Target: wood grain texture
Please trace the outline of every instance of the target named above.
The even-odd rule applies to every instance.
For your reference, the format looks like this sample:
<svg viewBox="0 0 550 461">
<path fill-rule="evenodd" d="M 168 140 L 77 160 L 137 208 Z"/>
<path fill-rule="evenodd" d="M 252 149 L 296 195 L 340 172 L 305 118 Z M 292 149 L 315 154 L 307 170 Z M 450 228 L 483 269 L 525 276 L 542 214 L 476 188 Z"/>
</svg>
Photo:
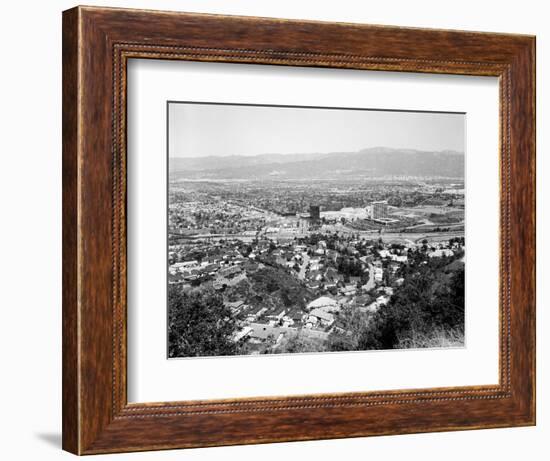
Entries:
<svg viewBox="0 0 550 461">
<path fill-rule="evenodd" d="M 80 454 L 236 444 L 529 425 L 535 422 L 535 180 L 534 37 L 511 35 L 238 17 L 81 7 L 63 13 L 63 449 Z M 206 401 L 127 404 L 126 391 L 126 62 L 133 58 L 204 61 L 499 76 L 500 80 L 501 176 L 500 385 L 437 389 Z"/>
<path fill-rule="evenodd" d="M 77 164 L 78 154 L 78 44 L 78 10 L 71 10 L 63 16 L 62 75 L 62 103 L 63 107 L 62 126 L 62 237 L 63 242 L 62 253 L 62 383 L 63 416 L 62 421 L 62 444 L 64 449 L 73 452 L 79 452 L 79 414 L 78 410 L 79 394 L 78 372 L 79 368 L 78 353 L 78 284 L 77 280 L 78 268 L 77 232 L 78 210 L 77 200 L 78 176 Z"/>
</svg>

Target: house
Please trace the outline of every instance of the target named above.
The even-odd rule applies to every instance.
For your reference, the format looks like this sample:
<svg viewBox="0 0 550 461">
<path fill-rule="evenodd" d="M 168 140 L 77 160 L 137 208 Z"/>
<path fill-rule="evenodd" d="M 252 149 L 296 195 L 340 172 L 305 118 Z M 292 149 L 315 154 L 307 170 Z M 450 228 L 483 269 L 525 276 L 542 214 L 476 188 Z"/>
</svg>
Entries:
<svg viewBox="0 0 550 461">
<path fill-rule="evenodd" d="M 293 306 L 294 307 L 290 307 L 287 313 L 283 318 L 283 322 L 287 316 L 289 318 L 292 320 L 292 324 L 300 324 L 302 321 L 302 311 L 299 307 Z"/>
<path fill-rule="evenodd" d="M 371 312 L 373 313 L 378 311 L 380 307 L 385 305 L 389 302 L 390 296 L 382 295 L 384 296 L 379 296 L 374 302 L 365 307 L 365 308 L 361 309 L 362 311 Z"/>
<path fill-rule="evenodd" d="M 341 281 L 343 281 L 343 276 L 337 272 L 338 271 L 334 268 L 330 267 L 324 272 L 325 286 L 327 288 L 331 288 L 336 287 L 337 284 Z"/>
<path fill-rule="evenodd" d="M 289 327 L 271 326 L 267 324 L 257 323 L 251 323 L 249 326 L 252 330 L 249 335 L 250 339 L 259 342 L 264 342 L 272 339 L 275 343 L 279 343 L 285 334 L 290 334 L 295 333 L 298 331 L 294 328 Z"/>
<path fill-rule="evenodd" d="M 322 326 L 327 327 L 331 326 L 334 322 L 334 316 L 333 314 L 322 309 L 316 308 L 310 312 L 308 317 L 307 322 L 314 321 L 321 324 Z M 316 321 L 313 319 L 317 319 Z"/>
<path fill-rule="evenodd" d="M 284 327 L 288 327 L 294 325 L 295 322 L 294 319 L 287 315 L 284 315 L 282 319 L 282 326 Z"/>
<path fill-rule="evenodd" d="M 285 309 L 281 309 L 283 310 L 276 311 L 268 315 L 268 318 L 274 320 L 278 322 L 282 320 L 286 313 L 286 311 Z"/>
<path fill-rule="evenodd" d="M 345 296 L 352 296 L 356 294 L 357 288 L 355 284 L 349 284 L 339 289 L 340 293 L 344 295 Z"/>
<path fill-rule="evenodd" d="M 335 312 L 339 311 L 339 307 L 337 302 L 333 298 L 326 296 L 322 296 L 312 301 L 306 306 L 306 310 L 309 311 L 316 309 L 320 309 L 329 312 Z"/>
<path fill-rule="evenodd" d="M 234 334 L 233 339 L 234 342 L 238 342 L 241 340 L 246 338 L 253 332 L 253 328 L 249 326 L 246 326 Z"/>
<path fill-rule="evenodd" d="M 316 327 L 319 322 L 318 318 L 314 316 L 310 316 L 306 314 L 305 314 L 302 320 L 304 324 L 304 329 L 310 329 Z"/>
<path fill-rule="evenodd" d="M 352 302 L 354 306 L 359 307 L 368 305 L 371 301 L 371 297 L 365 294 L 358 296 L 354 298 Z"/>
<path fill-rule="evenodd" d="M 257 307 L 253 307 L 249 310 L 248 315 L 246 321 L 249 322 L 253 322 L 260 318 L 267 310 L 267 308 L 266 307 L 256 306 Z"/>
<path fill-rule="evenodd" d="M 237 315 L 239 313 L 243 310 L 245 305 L 244 301 L 239 300 L 239 301 L 232 302 L 228 302 L 224 303 L 226 307 L 228 307 L 231 311 L 233 315 Z"/>
<path fill-rule="evenodd" d="M 389 302 L 390 296 L 386 295 L 381 295 L 383 296 L 379 296 L 376 300 L 376 303 L 380 306 L 386 305 Z"/>
<path fill-rule="evenodd" d="M 224 277 L 228 278 L 237 274 L 241 271 L 241 267 L 237 266 L 229 266 L 229 267 L 221 269 L 218 273 L 223 277 Z"/>
<path fill-rule="evenodd" d="M 177 272 L 184 272 L 199 268 L 199 266 L 198 261 L 194 260 L 193 261 L 179 262 L 172 264 L 169 269 L 169 272 L 174 274 Z"/>
<path fill-rule="evenodd" d="M 449 249 L 438 249 L 428 253 L 427 256 L 431 258 L 438 257 L 449 257 L 454 255 L 454 254 L 453 250 Z"/>
<path fill-rule="evenodd" d="M 250 338 L 259 342 L 263 342 L 269 340 L 279 341 L 282 334 L 280 330 L 280 327 L 272 326 L 265 324 L 251 324 L 252 331 L 248 334 Z"/>
<path fill-rule="evenodd" d="M 322 266 L 322 264 L 319 258 L 311 258 L 309 262 L 310 270 L 313 271 L 319 271 L 319 270 Z"/>
<path fill-rule="evenodd" d="M 218 270 L 218 266 L 215 264 L 207 264 L 207 265 L 203 267 L 203 272 L 208 274 L 211 275 L 215 275 L 215 274 Z"/>
<path fill-rule="evenodd" d="M 188 268 L 194 268 L 198 266 L 199 264 L 197 260 L 189 260 L 191 261 L 186 261 L 179 263 L 175 263 L 181 265 L 181 267 Z"/>
</svg>

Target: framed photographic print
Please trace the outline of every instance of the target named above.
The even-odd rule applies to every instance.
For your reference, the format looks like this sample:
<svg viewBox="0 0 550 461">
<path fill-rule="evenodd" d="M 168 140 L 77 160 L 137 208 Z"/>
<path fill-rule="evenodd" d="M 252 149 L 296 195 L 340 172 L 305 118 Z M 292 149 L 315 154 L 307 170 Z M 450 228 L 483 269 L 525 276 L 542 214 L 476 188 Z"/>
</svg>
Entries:
<svg viewBox="0 0 550 461">
<path fill-rule="evenodd" d="M 528 36 L 87 7 L 77 7 L 63 13 L 63 447 L 70 452 L 84 454 L 532 425 L 535 421 L 535 38 Z"/>
</svg>

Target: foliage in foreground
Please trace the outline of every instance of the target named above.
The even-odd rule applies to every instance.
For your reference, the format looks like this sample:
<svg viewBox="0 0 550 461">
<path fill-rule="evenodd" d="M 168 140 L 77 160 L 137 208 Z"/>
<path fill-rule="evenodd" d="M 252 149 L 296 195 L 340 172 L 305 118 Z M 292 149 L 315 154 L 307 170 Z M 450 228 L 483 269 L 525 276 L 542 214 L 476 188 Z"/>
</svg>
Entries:
<svg viewBox="0 0 550 461">
<path fill-rule="evenodd" d="M 462 346 L 464 342 L 464 265 L 456 261 L 448 266 L 448 261 L 433 262 L 429 261 L 406 274 L 405 282 L 395 293 L 388 304 L 373 314 L 362 314 L 344 310 L 340 318 L 344 326 L 330 335 L 328 348 L 333 351 L 437 347 Z"/>
<path fill-rule="evenodd" d="M 419 260 L 402 269 L 403 285 L 397 288 L 386 306 L 382 306 L 376 313 L 362 312 L 357 308 L 344 307 L 338 315 L 335 327 L 326 341 L 300 333 L 283 338 L 281 342 L 263 353 L 286 353 L 417 348 L 450 347 L 460 347 L 464 345 L 464 265 L 458 258 L 439 258 L 435 260 Z M 233 338 L 239 327 L 229 308 L 224 305 L 222 296 L 211 289 L 184 291 L 173 285 L 169 291 L 169 357 L 176 357 L 233 355 L 247 353 L 246 344 L 234 343 Z M 246 290 L 235 298 L 272 307 L 295 305 L 303 306 L 310 294 L 287 273 L 278 273 L 271 267 L 259 271 L 245 284 L 241 284 L 233 290 Z"/>
<path fill-rule="evenodd" d="M 401 349 L 412 348 L 416 349 L 425 348 L 449 348 L 464 347 L 464 329 L 460 328 L 450 329 L 436 328 L 430 333 L 424 333 L 412 332 L 410 336 L 399 338 L 399 342 L 397 348 Z"/>
<path fill-rule="evenodd" d="M 233 355 L 238 353 L 238 346 L 233 340 L 233 336 L 238 328 L 229 308 L 224 305 L 222 296 L 207 290 L 195 290 L 187 292 L 176 286 L 171 286 L 168 293 L 169 301 L 168 327 L 169 341 L 169 357 L 215 356 L 224 355 Z"/>
<path fill-rule="evenodd" d="M 288 353 L 322 352 L 327 351 L 323 341 L 318 339 L 308 337 L 303 333 L 297 333 L 284 338 L 280 345 L 277 346 L 272 352 L 277 354 Z"/>
</svg>

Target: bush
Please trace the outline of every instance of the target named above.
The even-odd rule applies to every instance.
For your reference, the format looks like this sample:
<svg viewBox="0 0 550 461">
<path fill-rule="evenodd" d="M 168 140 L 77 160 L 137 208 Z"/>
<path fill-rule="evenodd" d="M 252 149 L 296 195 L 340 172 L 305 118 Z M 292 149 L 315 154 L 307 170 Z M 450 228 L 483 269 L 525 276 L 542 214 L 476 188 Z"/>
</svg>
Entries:
<svg viewBox="0 0 550 461">
<path fill-rule="evenodd" d="M 284 353 L 295 353 L 318 352 L 322 352 L 327 351 L 323 340 L 308 337 L 302 333 L 297 333 L 286 336 L 282 341 L 272 352 L 279 354 Z"/>
<path fill-rule="evenodd" d="M 428 334 L 426 333 L 411 332 L 410 336 L 399 338 L 398 349 L 410 348 L 439 348 L 462 347 L 464 346 L 464 330 L 460 328 L 450 329 L 445 329 L 438 327 Z"/>
<path fill-rule="evenodd" d="M 169 357 L 213 356 L 222 355 L 233 355 L 238 353 L 238 346 L 233 342 L 233 337 L 237 329 L 237 324 L 231 313 L 230 309 L 224 305 L 222 297 L 212 291 L 193 290 L 187 293 L 177 286 L 169 286 L 168 301 L 169 310 L 168 315 Z"/>
<path fill-rule="evenodd" d="M 439 267 L 440 261 L 427 264 L 418 271 L 407 278 L 403 286 L 399 288 L 386 306 L 380 309 L 373 320 L 373 326 L 374 332 L 369 333 L 367 344 L 376 348 L 402 348 L 400 338 L 411 339 L 414 344 L 421 344 L 413 338 L 431 338 L 437 336 L 436 332 L 464 332 L 464 265 L 449 275 L 444 273 L 444 268 Z"/>
<path fill-rule="evenodd" d="M 447 347 L 462 346 L 464 342 L 464 265 L 457 262 L 451 264 L 442 258 L 441 260 L 429 261 L 425 264 L 412 266 L 406 275 L 404 284 L 398 288 L 387 305 L 382 307 L 374 314 L 363 313 L 349 308 L 343 309 L 339 316 L 339 326 L 329 337 L 327 348 L 332 351 L 337 351 L 433 347 Z M 448 267 L 459 267 L 451 272 Z"/>
</svg>

